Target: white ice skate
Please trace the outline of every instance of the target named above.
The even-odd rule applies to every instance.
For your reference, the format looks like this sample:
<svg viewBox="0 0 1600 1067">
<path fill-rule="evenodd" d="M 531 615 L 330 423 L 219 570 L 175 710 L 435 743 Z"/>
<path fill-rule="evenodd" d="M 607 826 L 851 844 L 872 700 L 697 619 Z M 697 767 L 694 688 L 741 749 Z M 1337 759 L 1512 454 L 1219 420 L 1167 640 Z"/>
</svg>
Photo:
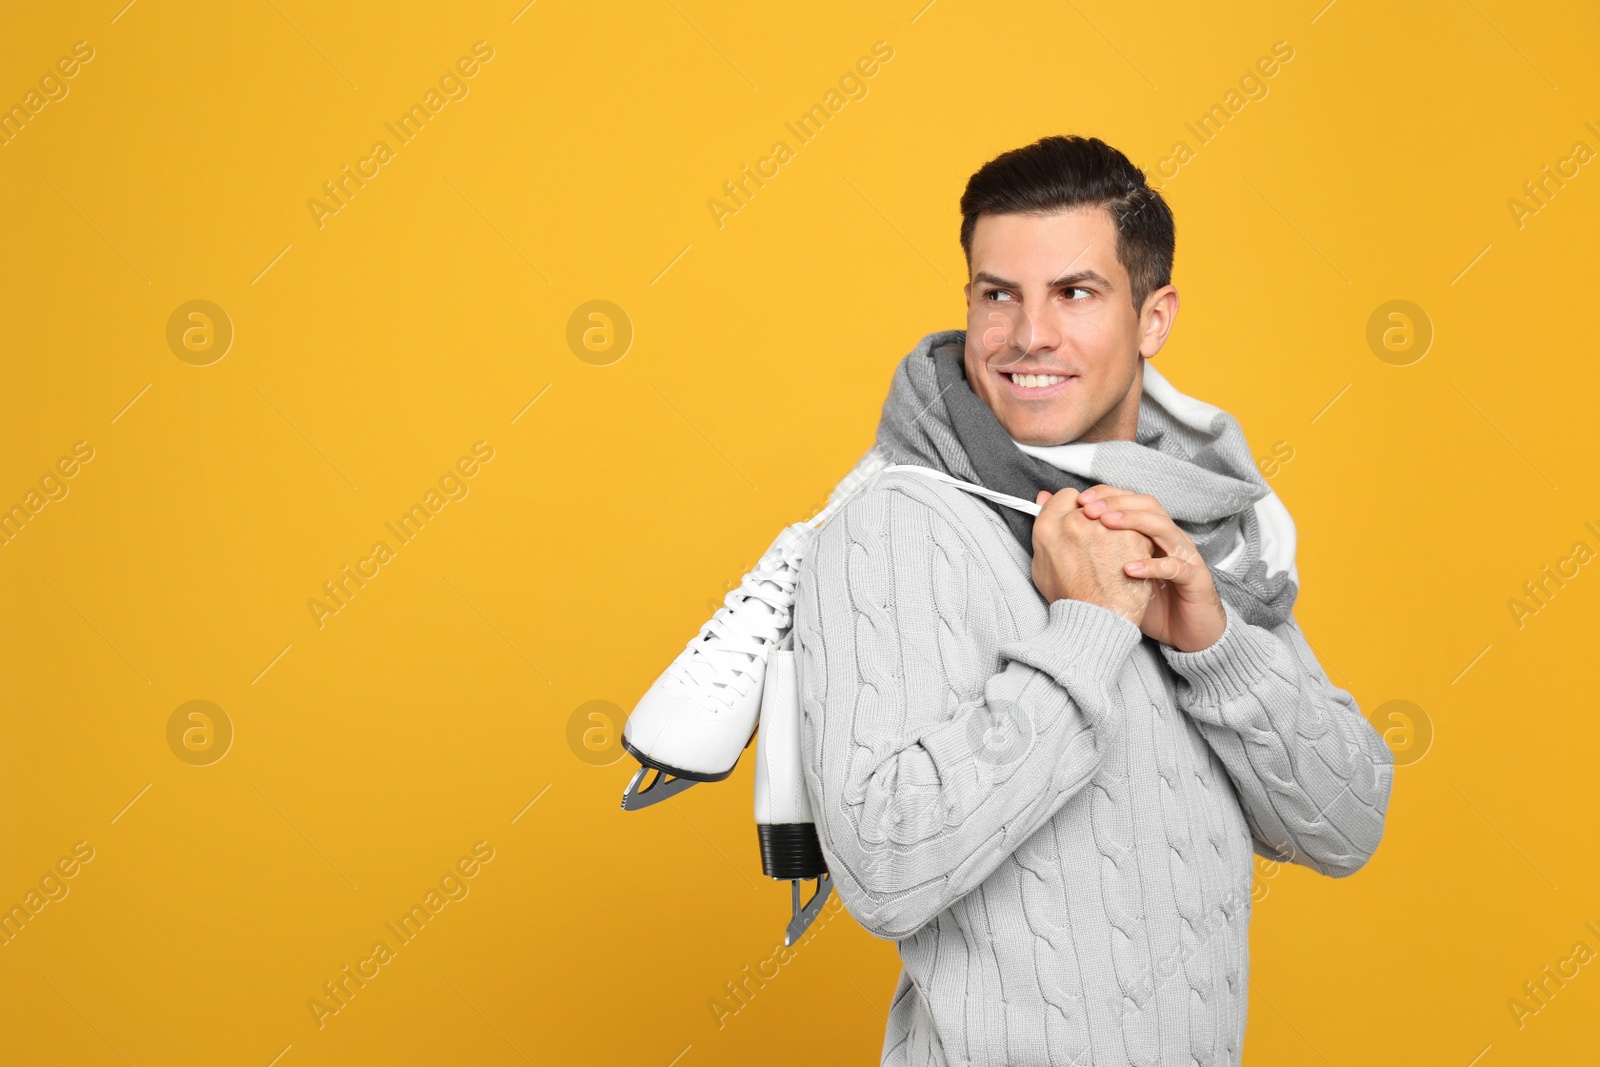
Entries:
<svg viewBox="0 0 1600 1067">
<path fill-rule="evenodd" d="M 801 745 L 801 699 L 791 626 L 796 580 L 817 529 L 881 472 L 904 471 L 928 477 L 1035 516 L 1040 506 L 921 466 L 892 464 L 874 447 L 837 486 L 824 509 L 813 518 L 786 528 L 718 611 L 645 694 L 624 726 L 623 745 L 642 763 L 623 794 L 622 809 L 634 811 L 670 797 L 698 782 L 727 779 L 759 725 L 754 806 L 763 871 L 770 877 L 791 880 L 792 908 L 784 943 L 792 946 L 821 912 L 833 888 L 806 790 Z M 802 902 L 802 882 L 814 879 L 818 885 L 810 900 Z"/>
<path fill-rule="evenodd" d="M 641 699 L 623 729 L 623 745 L 642 765 L 630 782 L 622 800 L 623 810 L 635 810 L 677 794 L 694 783 L 719 781 L 729 776 L 756 729 L 768 652 L 790 630 L 795 584 L 813 531 L 805 522 L 785 528 L 757 564 Z M 652 769 L 656 773 L 647 786 L 643 782 Z"/>
<path fill-rule="evenodd" d="M 755 770 L 754 810 L 763 869 L 770 878 L 791 880 L 792 915 L 785 931 L 785 946 L 792 946 L 818 916 L 833 887 L 817 832 L 803 777 L 799 681 L 791 637 L 770 653 L 763 689 Z M 815 879 L 818 885 L 810 900 L 802 903 L 802 882 Z"/>
<path fill-rule="evenodd" d="M 888 464 L 886 458 L 874 447 L 834 489 L 825 507 L 812 519 L 786 527 L 756 565 L 639 701 L 623 729 L 623 746 L 642 764 L 624 791 L 621 808 L 635 811 L 675 795 L 696 783 L 727 779 L 756 730 L 768 654 L 790 631 L 796 580 L 817 528 Z"/>
</svg>

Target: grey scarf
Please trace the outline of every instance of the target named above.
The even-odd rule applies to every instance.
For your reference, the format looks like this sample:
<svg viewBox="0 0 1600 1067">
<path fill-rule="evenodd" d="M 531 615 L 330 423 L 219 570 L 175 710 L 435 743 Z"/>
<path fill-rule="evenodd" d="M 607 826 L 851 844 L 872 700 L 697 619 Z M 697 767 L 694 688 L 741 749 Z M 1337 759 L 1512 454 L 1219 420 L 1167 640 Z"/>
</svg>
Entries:
<svg viewBox="0 0 1600 1067">
<path fill-rule="evenodd" d="M 1195 544 L 1212 573 L 1219 595 L 1248 622 L 1270 628 L 1289 620 L 1298 591 L 1293 520 L 1259 472 L 1237 421 L 1229 413 L 1180 393 L 1146 362 L 1135 441 L 1112 441 L 1045 447 L 1020 445 L 1008 435 L 986 403 L 973 392 L 964 374 L 965 330 L 928 334 L 896 369 L 877 432 L 877 446 L 893 462 L 927 466 L 1004 493 L 1032 500 L 1040 490 L 1083 489 L 1102 483 L 1154 496 Z M 1031 554 L 1033 517 L 991 502 L 1018 542 Z"/>
</svg>

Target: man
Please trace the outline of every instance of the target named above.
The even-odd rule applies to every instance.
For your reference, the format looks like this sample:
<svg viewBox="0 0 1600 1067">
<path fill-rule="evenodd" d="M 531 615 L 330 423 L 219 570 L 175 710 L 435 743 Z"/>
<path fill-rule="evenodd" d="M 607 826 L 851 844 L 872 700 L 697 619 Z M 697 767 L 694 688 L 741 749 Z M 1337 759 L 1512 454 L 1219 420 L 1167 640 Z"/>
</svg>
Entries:
<svg viewBox="0 0 1600 1067">
<path fill-rule="evenodd" d="M 969 276 L 967 329 L 930 335 L 898 366 L 877 435 L 889 457 L 1043 505 L 1037 519 L 916 473 L 888 472 L 823 526 L 801 573 L 795 610 L 806 783 L 825 856 L 845 905 L 866 929 L 897 942 L 904 967 L 891 1004 L 883 1064 L 1239 1064 L 1245 1026 L 1252 852 L 1342 877 L 1368 861 L 1380 840 L 1392 779 L 1392 756 L 1346 692 L 1332 685 L 1290 614 L 1297 591 L 1293 523 L 1259 474 L 1237 423 L 1223 411 L 1181 394 L 1146 364 L 1166 343 L 1180 302 L 1170 279 L 1175 234 L 1169 208 L 1123 155 L 1096 139 L 1052 137 L 995 158 L 971 177 L 960 205 Z"/>
</svg>

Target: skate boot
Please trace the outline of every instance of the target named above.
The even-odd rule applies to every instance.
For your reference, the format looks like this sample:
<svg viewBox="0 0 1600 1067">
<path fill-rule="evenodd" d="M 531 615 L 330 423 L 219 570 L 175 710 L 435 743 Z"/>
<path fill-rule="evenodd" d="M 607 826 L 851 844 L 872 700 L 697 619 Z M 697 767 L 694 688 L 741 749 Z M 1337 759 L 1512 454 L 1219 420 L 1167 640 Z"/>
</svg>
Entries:
<svg viewBox="0 0 1600 1067">
<path fill-rule="evenodd" d="M 792 915 L 785 931 L 785 946 L 792 946 L 818 916 L 833 887 L 818 836 L 804 782 L 801 746 L 801 712 L 796 660 L 791 637 L 770 653 L 762 694 L 755 772 L 754 810 L 763 870 L 770 878 L 791 880 Z M 814 879 L 818 885 L 810 900 L 802 903 L 802 882 Z"/>
<path fill-rule="evenodd" d="M 814 530 L 807 523 L 798 523 L 784 529 L 758 563 L 635 706 L 624 728 L 622 744 L 641 764 L 623 795 L 622 809 L 637 810 L 675 795 L 695 783 L 727 779 L 756 729 L 768 652 L 790 630 L 795 584 Z"/>
<path fill-rule="evenodd" d="M 641 764 L 626 787 L 621 806 L 626 811 L 638 810 L 676 795 L 696 783 L 727 779 L 756 730 L 768 654 L 790 632 L 796 580 L 816 530 L 889 464 L 886 456 L 874 446 L 833 490 L 825 507 L 811 519 L 785 528 L 753 569 L 638 702 L 624 728 L 622 744 Z"/>
</svg>

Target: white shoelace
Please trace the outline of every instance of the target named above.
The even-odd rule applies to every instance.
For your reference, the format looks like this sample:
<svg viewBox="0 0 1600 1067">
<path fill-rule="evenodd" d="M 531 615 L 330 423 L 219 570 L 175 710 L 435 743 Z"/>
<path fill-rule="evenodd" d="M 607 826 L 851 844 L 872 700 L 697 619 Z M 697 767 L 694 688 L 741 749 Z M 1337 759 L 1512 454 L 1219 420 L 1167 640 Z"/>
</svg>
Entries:
<svg viewBox="0 0 1600 1067">
<path fill-rule="evenodd" d="M 728 710 L 751 692 L 771 648 L 785 639 L 790 630 L 796 585 L 800 569 L 818 528 L 887 467 L 888 457 L 875 447 L 867 453 L 831 493 L 826 506 L 811 519 L 787 527 L 760 561 L 688 644 L 663 675 L 662 682 L 696 699 L 712 701 Z"/>
<path fill-rule="evenodd" d="M 727 709 L 749 694 L 769 649 L 786 635 L 791 625 L 794 594 L 801 564 L 814 532 L 810 524 L 798 523 L 785 530 L 778 541 L 725 599 L 724 603 L 665 672 L 665 680 L 690 695 L 711 699 Z"/>
</svg>

